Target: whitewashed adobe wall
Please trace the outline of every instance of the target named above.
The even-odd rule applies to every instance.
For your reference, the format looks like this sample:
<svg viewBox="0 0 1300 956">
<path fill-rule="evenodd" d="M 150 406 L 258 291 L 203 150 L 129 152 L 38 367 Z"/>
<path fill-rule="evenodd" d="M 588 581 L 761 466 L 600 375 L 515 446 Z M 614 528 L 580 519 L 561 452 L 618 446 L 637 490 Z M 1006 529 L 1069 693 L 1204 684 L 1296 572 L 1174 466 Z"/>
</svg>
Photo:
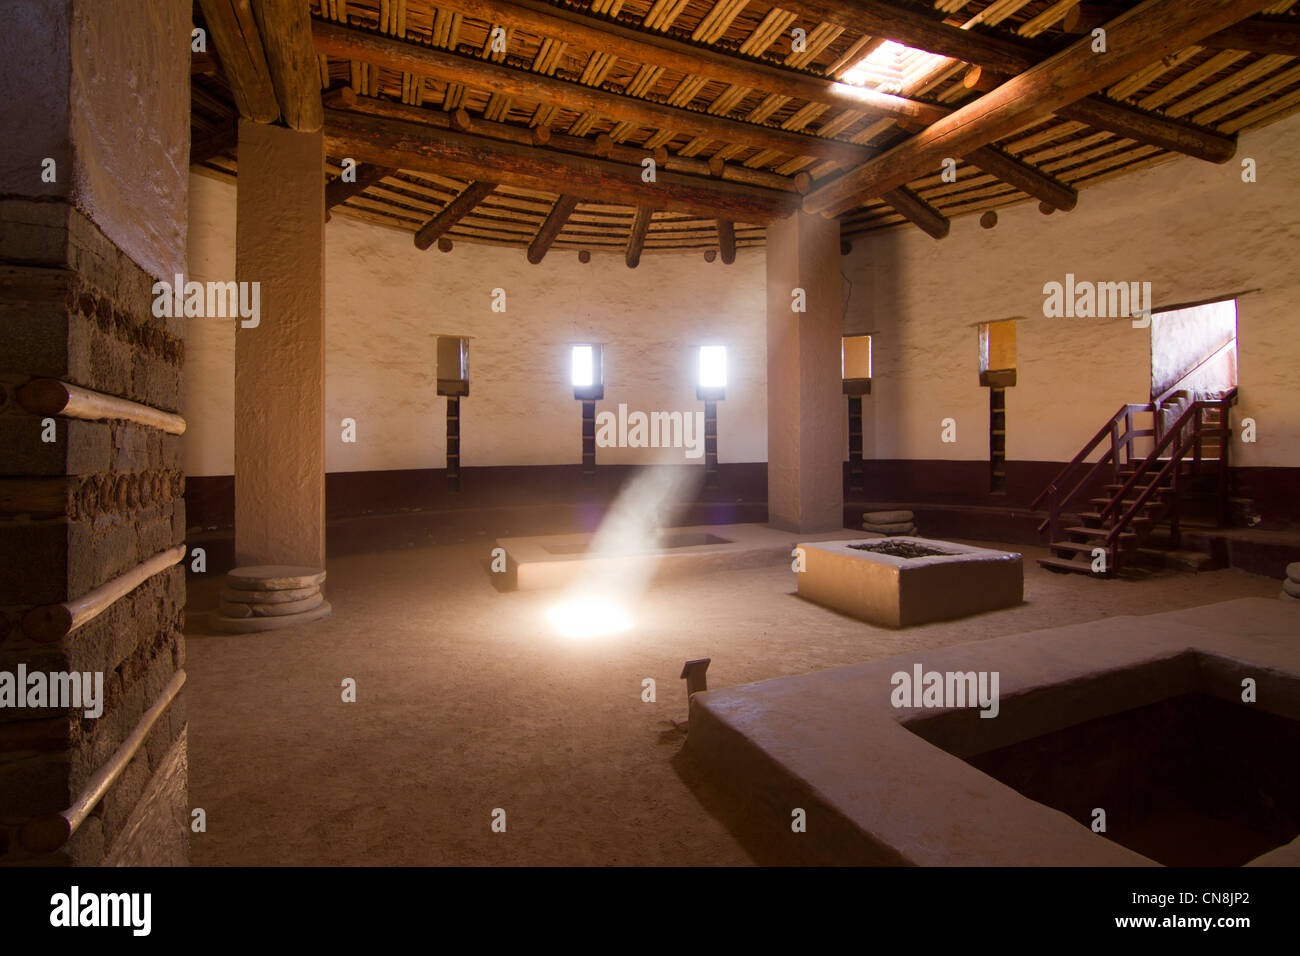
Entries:
<svg viewBox="0 0 1300 956">
<path fill-rule="evenodd" d="M 326 467 L 329 472 L 443 467 L 446 403 L 435 394 L 437 334 L 470 335 L 471 395 L 461 403 L 461 461 L 463 466 L 577 463 L 581 460 L 580 409 L 569 384 L 569 345 L 587 341 L 604 343 L 606 398 L 596 409 L 616 411 L 621 401 L 631 410 L 702 411 L 695 395 L 695 345 L 726 344 L 730 368 L 726 399 L 719 404 L 719 460 L 726 462 L 766 460 L 764 262 L 762 250 L 740 251 L 734 264 L 705 263 L 701 255 L 645 255 L 637 269 L 628 270 L 621 255 L 596 255 L 584 266 L 572 251 L 553 250 L 540 266 L 529 265 L 522 249 L 458 243 L 451 254 L 415 249 L 410 235 L 337 216 L 326 226 Z M 192 319 L 187 324 L 185 471 L 192 476 L 232 474 L 234 320 Z M 230 280 L 234 274 L 234 186 L 196 175 L 192 180 L 189 279 Z M 661 458 L 655 450 L 600 448 L 598 463 L 687 460 L 680 451 Z M 341 441 L 343 418 L 356 420 L 357 443 Z M 493 289 L 506 290 L 506 312 L 492 312 Z"/>
<path fill-rule="evenodd" d="M 1067 461 L 1121 403 L 1148 401 L 1151 335 L 1126 321 L 1043 317 L 1043 285 L 1072 273 L 1082 281 L 1150 281 L 1156 308 L 1254 288 L 1262 290 L 1239 299 L 1240 402 L 1234 418 L 1254 417 L 1259 442 L 1234 447 L 1234 464 L 1246 466 L 1300 466 L 1300 157 L 1300 115 L 1242 136 L 1236 160 L 1218 166 L 1183 158 L 1081 190 L 1077 210 L 1043 217 L 1035 202 L 1000 211 L 997 228 L 984 231 L 973 216 L 956 219 L 949 238 L 937 242 L 914 228 L 896 230 L 857 240 L 844 265 L 852 287 L 846 330 L 874 333 L 874 393 L 868 401 L 875 424 L 875 458 L 979 460 L 988 456 L 988 397 L 978 382 L 977 323 L 1018 317 L 1018 383 L 1007 391 L 1009 460 Z M 942 443 L 939 423 L 950 416 L 958 421 L 957 444 Z M 1243 183 L 1241 159 L 1256 159 L 1258 182 Z"/>
</svg>

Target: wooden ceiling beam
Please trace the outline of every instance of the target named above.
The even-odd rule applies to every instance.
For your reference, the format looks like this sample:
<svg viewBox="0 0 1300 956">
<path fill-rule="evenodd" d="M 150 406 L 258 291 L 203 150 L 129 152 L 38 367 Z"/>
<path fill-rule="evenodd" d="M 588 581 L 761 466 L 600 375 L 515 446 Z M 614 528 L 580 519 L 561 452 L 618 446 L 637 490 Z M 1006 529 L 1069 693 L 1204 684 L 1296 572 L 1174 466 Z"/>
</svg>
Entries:
<svg viewBox="0 0 1300 956">
<path fill-rule="evenodd" d="M 1269 55 L 1273 54 L 1300 57 L 1300 19 L 1291 18 L 1254 17 L 1200 39 L 1196 45 L 1211 49 L 1230 49 Z M 1079 4 L 1062 21 L 1062 29 L 1069 33 L 1089 33 L 1098 26 L 1102 26 L 1122 13 L 1124 9 L 1098 4 Z"/>
<path fill-rule="evenodd" d="M 853 166 L 874 153 L 862 146 L 663 105 L 532 72 L 512 68 L 359 30 L 318 21 L 313 24 L 315 47 L 319 53 L 368 62 L 383 68 L 477 87 L 492 92 L 567 109 L 596 113 L 604 117 L 649 129 L 666 130 L 759 149 L 769 149 L 792 156 L 811 157 Z"/>
<path fill-rule="evenodd" d="M 349 156 L 363 162 L 434 173 L 463 180 L 486 178 L 505 185 L 576 196 L 579 200 L 640 206 L 652 202 L 656 208 L 710 218 L 728 217 L 737 221 L 763 225 L 792 213 L 798 206 L 798 195 L 746 185 L 661 171 L 654 182 L 642 182 L 642 167 L 505 142 L 403 121 L 373 117 L 342 110 L 327 110 L 325 126 L 326 148 L 330 155 Z"/>
<path fill-rule="evenodd" d="M 257 23 L 247 0 L 199 0 L 205 22 L 240 115 L 248 120 L 264 123 L 274 123 L 280 116 L 280 110 Z"/>
<path fill-rule="evenodd" d="M 492 182 L 476 181 L 470 183 L 460 194 L 443 208 L 440 212 L 417 231 L 414 237 L 414 245 L 423 250 L 428 249 L 434 242 L 474 209 L 480 202 L 495 190 L 497 184 Z"/>
<path fill-rule="evenodd" d="M 964 61 L 1001 74 L 1015 75 L 1053 52 L 1041 44 L 1003 37 L 979 29 L 969 30 L 945 23 L 921 6 L 863 0 L 782 0 L 781 8 L 797 14 L 805 20 L 835 24 L 860 34 L 885 38 L 910 47 Z"/>
<path fill-rule="evenodd" d="M 379 182 L 384 178 L 399 172 L 396 168 L 359 163 L 355 170 L 355 180 L 350 182 L 344 180 L 341 176 L 328 183 L 325 188 L 326 219 L 330 219 L 330 209 L 361 193 L 370 186 Z"/>
<path fill-rule="evenodd" d="M 1108 26 L 1108 53 L 1101 57 L 1092 51 L 1090 38 L 1085 38 L 946 117 L 910 139 L 804 197 L 804 211 L 835 215 L 920 177 L 938 166 L 944 157 L 965 155 L 1046 118 L 1066 105 L 1119 81 L 1147 64 L 1183 48 L 1264 8 L 1271 0 L 1147 0 Z"/>
<path fill-rule="evenodd" d="M 562 230 L 579 202 L 577 197 L 562 194 L 558 198 L 527 249 L 527 260 L 533 264 L 539 264 L 543 259 Z"/>
<path fill-rule="evenodd" d="M 718 246 L 722 262 L 729 265 L 734 263 L 736 254 L 736 241 L 734 223 L 728 220 L 718 219 L 716 223 Z"/>
<path fill-rule="evenodd" d="M 781 8 L 875 36 L 884 36 L 918 49 L 972 63 L 988 74 L 980 85 L 985 90 L 1042 62 L 1049 51 L 1040 44 L 943 24 L 924 11 L 868 0 L 845 4 L 842 0 L 783 0 Z M 1083 123 L 1122 136 L 1217 163 L 1231 158 L 1236 148 L 1234 139 L 1187 123 L 1179 123 L 1145 111 L 1096 96 L 1063 105 L 1054 112 L 1058 117 Z"/>
<path fill-rule="evenodd" d="M 1101 95 L 1092 95 L 1055 112 L 1058 117 L 1075 121 L 1145 144 L 1190 156 L 1204 161 L 1221 164 L 1233 158 L 1237 149 L 1237 137 L 1212 130 L 1115 101 Z"/>
<path fill-rule="evenodd" d="M 763 61 L 730 54 L 710 45 L 684 41 L 664 34 L 653 33 L 536 0 L 437 0 L 436 6 L 481 21 L 560 40 L 582 49 L 614 55 L 635 63 L 655 66 L 685 74 L 696 74 L 733 85 L 777 93 L 846 109 L 867 111 L 927 123 L 939 118 L 943 111 L 938 105 L 835 82 L 808 72 Z"/>
<path fill-rule="evenodd" d="M 969 154 L 966 159 L 974 165 L 1032 197 L 1047 203 L 1060 210 L 1069 211 L 1075 208 L 1078 196 L 1076 190 L 1032 166 L 992 146 L 985 146 Z"/>
<path fill-rule="evenodd" d="M 237 146 L 238 132 L 238 119 L 233 117 L 205 132 L 191 134 L 190 165 L 201 164 Z"/>
<path fill-rule="evenodd" d="M 906 187 L 901 186 L 883 193 L 882 198 L 891 205 L 894 209 L 935 239 L 943 239 L 950 233 L 950 220 L 914 192 Z"/>
<path fill-rule="evenodd" d="M 306 132 L 317 132 L 322 128 L 323 116 L 319 62 L 314 52 L 311 36 L 311 21 L 307 4 L 299 0 L 251 0 L 281 116 L 291 129 Z"/>
<path fill-rule="evenodd" d="M 630 232 L 625 254 L 625 260 L 628 267 L 634 269 L 638 266 L 643 250 L 645 241 L 654 211 L 648 207 L 638 207 L 636 211 Z"/>
</svg>

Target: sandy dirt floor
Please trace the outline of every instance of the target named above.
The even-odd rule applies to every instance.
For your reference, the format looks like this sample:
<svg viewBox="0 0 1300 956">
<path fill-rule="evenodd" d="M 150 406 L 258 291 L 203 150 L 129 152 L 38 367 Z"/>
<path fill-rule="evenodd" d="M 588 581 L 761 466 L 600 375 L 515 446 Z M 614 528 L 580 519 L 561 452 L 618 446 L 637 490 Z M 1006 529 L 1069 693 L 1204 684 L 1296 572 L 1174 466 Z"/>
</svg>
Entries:
<svg viewBox="0 0 1300 956">
<path fill-rule="evenodd" d="M 258 635 L 217 635 L 206 630 L 205 611 L 215 607 L 220 575 L 191 582 L 187 618 L 191 806 L 206 809 L 208 832 L 191 836 L 195 865 L 599 865 L 738 865 L 769 860 L 715 791 L 679 758 L 687 709 L 681 666 L 686 659 L 710 657 L 709 686 L 729 686 L 1086 620 L 1177 609 L 1248 596 L 1276 597 L 1280 582 L 1234 570 L 1108 581 L 1044 572 L 1032 560 L 1042 549 L 1010 547 L 1025 554 L 1025 604 L 1013 609 L 899 631 L 871 627 L 798 599 L 789 565 L 717 573 L 659 583 L 644 597 L 631 631 L 604 639 L 570 640 L 553 634 L 544 615 L 558 595 L 544 592 L 499 593 L 488 578 L 488 542 L 396 551 L 331 560 L 326 590 L 335 612 L 325 621 Z M 357 681 L 357 703 L 340 700 L 344 678 Z M 657 681 L 657 703 L 642 702 L 642 680 Z M 506 810 L 506 833 L 490 830 L 494 809 Z"/>
</svg>

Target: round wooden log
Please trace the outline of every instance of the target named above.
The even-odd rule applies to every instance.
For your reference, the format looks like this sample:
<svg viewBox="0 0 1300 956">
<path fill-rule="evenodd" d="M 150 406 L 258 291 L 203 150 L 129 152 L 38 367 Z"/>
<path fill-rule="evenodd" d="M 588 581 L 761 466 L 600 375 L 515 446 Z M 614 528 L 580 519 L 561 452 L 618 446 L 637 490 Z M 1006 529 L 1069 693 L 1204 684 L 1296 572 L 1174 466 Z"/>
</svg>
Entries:
<svg viewBox="0 0 1300 956">
<path fill-rule="evenodd" d="M 10 515 L 51 516 L 61 516 L 69 513 L 79 494 L 76 479 L 63 477 L 41 478 L 10 478 L 0 479 L 0 513 Z"/>
<path fill-rule="evenodd" d="M 584 264 L 591 262 L 591 251 L 584 249 L 579 251 L 578 256 L 579 261 Z"/>
<path fill-rule="evenodd" d="M 547 126 L 537 126 L 532 128 L 532 145 L 543 146 L 549 143 L 552 135 L 551 129 Z"/>
<path fill-rule="evenodd" d="M 717 256 L 717 249 L 713 248 L 710 248 L 705 250 L 703 254 L 706 262 L 712 262 L 716 260 Z"/>
<path fill-rule="evenodd" d="M 981 226 L 986 229 L 992 229 L 998 224 L 998 216 L 995 210 L 988 210 L 981 215 L 979 222 Z"/>
<path fill-rule="evenodd" d="M 445 236 L 438 238 L 437 245 L 440 252 L 447 253 L 451 252 L 454 247 L 454 241 L 448 237 Z"/>
<path fill-rule="evenodd" d="M 20 842 L 29 852 L 41 854 L 57 851 L 79 827 L 120 776 L 144 743 L 156 723 L 179 692 L 186 679 L 185 670 L 178 670 L 156 700 L 144 714 L 128 736 L 112 755 L 91 777 L 82 791 L 68 808 L 61 812 L 34 820 L 25 825 L 21 831 Z"/>
<path fill-rule="evenodd" d="M 963 87 L 967 89 L 974 89 L 979 84 L 982 73 L 981 67 L 977 65 L 972 65 L 965 73 L 962 80 Z"/>
<path fill-rule="evenodd" d="M 597 156 L 603 158 L 609 158 L 612 153 L 615 144 L 611 135 L 607 133 L 602 132 L 595 137 L 595 151 Z"/>
<path fill-rule="evenodd" d="M 1051 215 L 1057 210 L 1054 206 L 1044 201 L 1039 203 L 1039 211 L 1044 215 Z"/>
<path fill-rule="evenodd" d="M 113 499 L 118 511 L 126 511 L 129 506 L 129 477 L 124 475 L 116 478 L 114 485 Z"/>
<path fill-rule="evenodd" d="M 137 475 L 126 476 L 126 496 L 128 509 L 135 510 L 143 504 L 140 494 L 140 477 Z"/>
<path fill-rule="evenodd" d="M 807 171 L 799 171 L 794 177 L 794 184 L 796 191 L 803 195 L 809 192 L 812 186 L 812 177 Z"/>
<path fill-rule="evenodd" d="M 83 420 L 122 420 L 159 429 L 170 434 L 181 435 L 187 426 L 183 417 L 128 400 L 92 391 L 51 378 L 33 380 L 19 389 L 17 395 L 20 405 L 29 413 L 46 416 L 58 415 Z"/>
<path fill-rule="evenodd" d="M 99 513 L 99 481 L 92 477 L 83 484 L 79 492 L 79 507 L 84 517 L 88 519 L 94 519 Z"/>
<path fill-rule="evenodd" d="M 468 111 L 461 107 L 450 112 L 449 119 L 452 128 L 461 132 L 468 132 L 472 130 L 474 125 L 472 120 Z"/>
<path fill-rule="evenodd" d="M 351 86 L 342 86 L 325 92 L 322 96 L 323 105 L 330 108 L 348 108 L 355 107 L 357 102 L 357 94 Z"/>
<path fill-rule="evenodd" d="M 140 475 L 138 480 L 137 491 L 139 504 L 143 509 L 148 507 L 154 502 L 153 487 L 153 475 Z"/>
<path fill-rule="evenodd" d="M 72 601 L 32 608 L 23 618 L 22 629 L 34 641 L 45 643 L 57 641 L 96 617 L 114 603 L 153 576 L 171 567 L 183 559 L 186 553 L 184 545 L 178 545 L 151 558 L 124 574 Z"/>
<path fill-rule="evenodd" d="M 71 835 L 72 829 L 69 820 L 61 814 L 53 814 L 30 821 L 24 825 L 20 833 L 19 843 L 29 852 L 35 854 L 44 854 L 54 852 L 63 846 Z"/>
</svg>

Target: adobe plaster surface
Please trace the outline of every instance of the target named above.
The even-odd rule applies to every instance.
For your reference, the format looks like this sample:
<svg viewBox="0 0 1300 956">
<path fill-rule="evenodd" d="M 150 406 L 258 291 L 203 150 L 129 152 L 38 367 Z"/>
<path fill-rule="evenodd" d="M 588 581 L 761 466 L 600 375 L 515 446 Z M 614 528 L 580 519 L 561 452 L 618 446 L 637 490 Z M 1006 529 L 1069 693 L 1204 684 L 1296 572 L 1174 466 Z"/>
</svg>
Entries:
<svg viewBox="0 0 1300 956">
<path fill-rule="evenodd" d="M 1094 834 L 1087 825 L 1024 797 L 948 751 L 986 751 L 1101 716 L 1197 690 L 1239 703 L 1243 675 L 1257 680 L 1259 708 L 1294 720 L 1300 717 L 1300 609 L 1266 598 L 1243 598 L 1206 607 L 1135 617 L 1114 617 L 693 695 L 686 750 L 761 812 L 788 820 L 794 806 L 807 811 L 806 859 L 819 862 L 936 865 L 1152 865 L 1152 861 Z M 996 719 L 962 719 L 941 749 L 906 728 L 907 722 L 953 710 L 893 706 L 891 675 L 917 665 L 936 672 L 999 672 L 1001 709 Z M 1300 840 L 1259 857 L 1257 865 L 1300 865 Z M 1212 659 L 1212 666 L 1187 654 L 1190 650 Z"/>
</svg>

